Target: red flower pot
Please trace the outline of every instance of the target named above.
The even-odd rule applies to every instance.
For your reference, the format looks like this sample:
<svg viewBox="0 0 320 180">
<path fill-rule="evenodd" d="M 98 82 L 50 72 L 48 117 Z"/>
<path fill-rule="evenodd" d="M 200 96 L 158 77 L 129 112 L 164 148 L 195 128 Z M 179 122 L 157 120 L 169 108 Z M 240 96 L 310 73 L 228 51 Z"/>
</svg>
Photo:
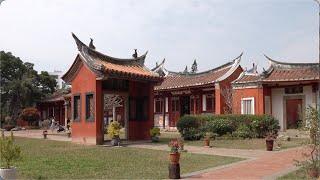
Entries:
<svg viewBox="0 0 320 180">
<path fill-rule="evenodd" d="M 204 146 L 210 146 L 210 140 L 208 139 L 204 139 Z"/>
<path fill-rule="evenodd" d="M 180 157 L 180 153 L 170 153 L 169 156 L 169 158 L 171 162 L 172 163 L 176 164 L 179 163 Z"/>
<path fill-rule="evenodd" d="M 272 151 L 273 150 L 273 146 L 274 140 L 266 140 L 266 145 L 267 151 Z"/>
<path fill-rule="evenodd" d="M 316 133 L 311 133 L 310 131 L 310 135 L 309 135 L 311 140 L 315 140 L 316 136 Z"/>
</svg>

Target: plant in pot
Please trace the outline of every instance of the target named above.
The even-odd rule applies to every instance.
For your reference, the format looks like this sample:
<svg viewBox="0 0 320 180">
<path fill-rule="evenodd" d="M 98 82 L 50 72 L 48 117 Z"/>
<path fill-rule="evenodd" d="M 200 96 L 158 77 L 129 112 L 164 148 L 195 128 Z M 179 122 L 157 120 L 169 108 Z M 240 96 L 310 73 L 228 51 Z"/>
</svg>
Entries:
<svg viewBox="0 0 320 180">
<path fill-rule="evenodd" d="M 180 148 L 179 141 L 171 141 L 168 145 L 168 146 L 170 149 L 169 160 L 170 158 L 171 163 L 175 164 L 179 163 L 180 158 L 180 154 L 179 150 Z"/>
<path fill-rule="evenodd" d="M 149 133 L 151 137 L 152 142 L 159 142 L 160 130 L 160 129 L 155 127 L 151 129 L 150 128 Z"/>
<path fill-rule="evenodd" d="M 44 139 L 47 139 L 48 132 L 49 131 L 45 130 L 43 132 Z"/>
<path fill-rule="evenodd" d="M 11 132 L 11 136 L 9 137 L 4 137 L 4 132 L 2 132 L 2 136 L 0 140 L 0 158 L 1 162 L 4 162 L 4 167 L 1 167 L 0 170 L 0 177 L 4 179 L 16 179 L 16 168 L 12 166 L 12 162 L 15 161 L 20 160 L 21 158 L 21 151 L 20 147 L 14 144 L 14 139 L 13 132 Z"/>
<path fill-rule="evenodd" d="M 206 147 L 210 147 L 210 140 L 215 139 L 215 137 L 218 135 L 216 133 L 210 132 L 206 132 L 204 136 L 204 146 Z"/>
<path fill-rule="evenodd" d="M 275 140 L 277 139 L 278 133 L 273 131 L 270 131 L 266 133 L 265 137 L 266 143 L 266 147 L 267 151 L 272 151 L 273 149 L 273 145 Z"/>
<path fill-rule="evenodd" d="M 71 133 L 72 135 L 71 131 L 68 131 L 67 134 L 68 138 L 71 138 Z"/>
<path fill-rule="evenodd" d="M 122 127 L 121 126 L 119 122 L 115 121 L 114 121 L 110 123 L 108 127 L 108 134 L 111 139 L 111 145 L 113 146 L 117 146 L 121 143 L 120 136 L 120 131 Z"/>
</svg>

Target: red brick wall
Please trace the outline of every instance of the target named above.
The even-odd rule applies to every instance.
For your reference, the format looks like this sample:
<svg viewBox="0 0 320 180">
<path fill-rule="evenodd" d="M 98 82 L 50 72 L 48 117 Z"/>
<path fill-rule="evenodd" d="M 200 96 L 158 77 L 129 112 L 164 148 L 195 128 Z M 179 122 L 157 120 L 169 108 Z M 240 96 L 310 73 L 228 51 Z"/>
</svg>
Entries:
<svg viewBox="0 0 320 180">
<path fill-rule="evenodd" d="M 72 105 L 71 110 L 72 108 L 72 120 L 74 120 L 74 99 L 73 94 L 80 94 L 81 100 L 81 111 L 80 113 L 81 121 L 79 122 L 72 121 L 72 143 L 97 144 L 101 144 L 103 139 L 99 133 L 103 129 L 100 125 L 101 119 L 101 99 L 101 82 L 97 81 L 95 74 L 90 71 L 86 66 L 82 65 L 79 71 L 72 81 L 72 91 L 71 89 L 72 96 L 71 101 Z M 85 101 L 87 92 L 93 92 L 95 101 L 95 117 L 94 122 L 86 122 Z"/>
<path fill-rule="evenodd" d="M 234 100 L 234 106 L 236 115 L 237 114 L 241 114 L 241 98 L 249 98 L 253 97 L 255 102 L 255 114 L 264 114 L 264 90 L 261 88 L 249 88 L 245 89 L 235 89 L 233 90 L 235 95 L 236 100 Z"/>
</svg>

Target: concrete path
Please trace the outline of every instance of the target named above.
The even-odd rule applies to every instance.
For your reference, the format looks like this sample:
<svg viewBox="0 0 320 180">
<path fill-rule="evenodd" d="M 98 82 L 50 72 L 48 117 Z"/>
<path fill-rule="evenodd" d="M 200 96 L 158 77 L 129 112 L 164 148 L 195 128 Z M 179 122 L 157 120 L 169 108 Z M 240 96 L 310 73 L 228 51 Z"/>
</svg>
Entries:
<svg viewBox="0 0 320 180">
<path fill-rule="evenodd" d="M 38 130 L 40 129 L 35 130 L 31 130 L 27 129 L 29 130 L 12 131 L 14 135 L 15 136 L 19 137 L 34 138 L 39 139 L 43 139 L 43 130 Z M 58 133 L 56 131 L 52 132 L 53 131 L 49 130 L 48 131 L 47 139 L 52 140 L 62 141 L 66 141 L 71 142 L 72 138 L 68 138 L 66 132 L 62 132 Z M 5 132 L 5 136 L 9 136 L 11 132 L 9 131 L 3 131 Z"/>
<path fill-rule="evenodd" d="M 245 158 L 255 159 L 262 156 L 277 153 L 274 151 L 252 150 L 236 149 L 216 148 L 211 148 L 192 146 L 188 146 L 184 145 L 185 149 L 190 153 L 205 154 L 214 155 L 227 156 Z M 167 144 L 144 143 L 143 143 L 141 144 L 135 144 L 129 145 L 127 146 L 133 147 L 151 149 L 162 150 L 166 150 L 168 151 L 169 149 Z"/>
<path fill-rule="evenodd" d="M 185 149 L 190 153 L 208 154 L 215 155 L 228 156 L 237 157 L 248 158 L 247 160 L 239 162 L 221 166 L 216 167 L 188 174 L 182 175 L 183 178 L 194 179 L 275 179 L 279 176 L 284 174 L 282 172 L 288 171 L 295 167 L 295 163 L 294 160 L 303 160 L 307 159 L 301 155 L 311 150 L 307 147 L 303 147 L 279 151 L 273 151 L 271 152 L 259 150 L 226 149 L 220 148 L 208 148 L 192 146 L 185 146 Z M 167 145 L 159 144 L 137 144 L 128 146 L 132 147 L 152 149 L 168 150 Z"/>
</svg>

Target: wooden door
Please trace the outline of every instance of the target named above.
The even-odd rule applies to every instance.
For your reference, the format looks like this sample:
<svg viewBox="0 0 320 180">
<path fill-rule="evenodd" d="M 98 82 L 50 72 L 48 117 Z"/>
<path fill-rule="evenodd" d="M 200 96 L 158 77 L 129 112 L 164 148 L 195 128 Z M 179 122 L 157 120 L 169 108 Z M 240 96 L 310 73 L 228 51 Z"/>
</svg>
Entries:
<svg viewBox="0 0 320 180">
<path fill-rule="evenodd" d="M 180 104 L 179 97 L 172 97 L 171 100 L 171 118 L 169 123 L 170 127 L 176 127 L 176 123 L 177 121 L 180 117 Z"/>
<path fill-rule="evenodd" d="M 287 100 L 286 101 L 286 107 L 287 125 L 287 129 L 297 128 L 298 127 L 298 123 L 301 119 L 302 107 L 302 99 L 289 99 Z"/>
</svg>

